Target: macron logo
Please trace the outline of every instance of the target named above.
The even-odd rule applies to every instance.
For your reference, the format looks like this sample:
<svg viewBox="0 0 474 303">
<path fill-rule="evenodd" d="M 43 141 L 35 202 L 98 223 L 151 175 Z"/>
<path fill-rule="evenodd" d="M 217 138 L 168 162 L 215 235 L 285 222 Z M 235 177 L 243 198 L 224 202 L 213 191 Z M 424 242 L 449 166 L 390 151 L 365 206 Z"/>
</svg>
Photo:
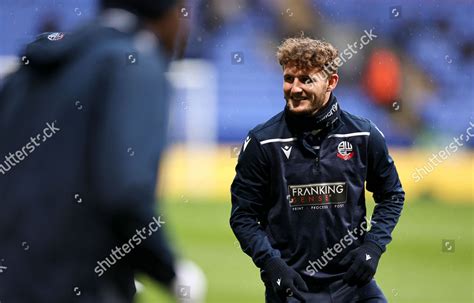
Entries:
<svg viewBox="0 0 474 303">
<path fill-rule="evenodd" d="M 293 146 L 289 146 L 287 145 L 283 147 L 281 147 L 281 148 L 287 158 L 288 160 L 289 158 L 291 153 L 292 147 Z"/>
<path fill-rule="evenodd" d="M 247 147 L 251 139 L 248 135 L 247 138 L 245 140 L 243 148 L 243 150 L 244 152 Z"/>
</svg>

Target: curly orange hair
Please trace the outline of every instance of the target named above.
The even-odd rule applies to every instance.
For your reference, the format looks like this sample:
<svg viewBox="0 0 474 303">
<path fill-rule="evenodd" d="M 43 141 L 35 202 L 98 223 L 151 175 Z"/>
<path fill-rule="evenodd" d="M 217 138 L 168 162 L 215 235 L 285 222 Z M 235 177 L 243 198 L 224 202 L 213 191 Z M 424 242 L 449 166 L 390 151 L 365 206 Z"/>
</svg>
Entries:
<svg viewBox="0 0 474 303">
<path fill-rule="evenodd" d="M 334 46 L 327 42 L 306 37 L 295 37 L 293 38 L 288 38 L 278 47 L 277 56 L 280 65 L 284 67 L 289 64 L 304 70 L 311 70 L 315 68 L 323 69 L 325 66 L 329 66 L 331 73 L 337 73 L 337 66 L 331 62 L 338 56 L 338 51 Z"/>
</svg>

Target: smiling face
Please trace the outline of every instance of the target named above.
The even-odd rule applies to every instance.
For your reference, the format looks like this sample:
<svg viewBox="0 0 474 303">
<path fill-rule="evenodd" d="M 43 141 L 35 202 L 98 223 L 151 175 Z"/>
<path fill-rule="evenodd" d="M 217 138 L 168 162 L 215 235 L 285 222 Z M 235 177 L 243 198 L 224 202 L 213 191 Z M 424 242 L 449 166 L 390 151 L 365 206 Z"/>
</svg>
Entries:
<svg viewBox="0 0 474 303">
<path fill-rule="evenodd" d="M 283 70 L 283 85 L 284 97 L 286 101 L 286 106 L 289 111 L 294 114 L 307 116 L 316 114 L 328 101 L 331 92 L 337 82 L 337 74 L 330 75 L 330 76 L 326 78 L 323 70 L 316 68 L 309 70 L 302 70 L 293 65 L 286 65 Z"/>
</svg>

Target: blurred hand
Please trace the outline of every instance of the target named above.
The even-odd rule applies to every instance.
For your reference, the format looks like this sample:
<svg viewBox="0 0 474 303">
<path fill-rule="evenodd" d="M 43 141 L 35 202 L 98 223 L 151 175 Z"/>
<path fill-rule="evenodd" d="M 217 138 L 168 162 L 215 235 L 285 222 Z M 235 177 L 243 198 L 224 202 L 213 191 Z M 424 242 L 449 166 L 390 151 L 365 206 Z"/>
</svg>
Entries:
<svg viewBox="0 0 474 303">
<path fill-rule="evenodd" d="M 344 267 L 351 265 L 348 269 L 343 278 L 343 280 L 352 286 L 355 285 L 361 286 L 365 285 L 371 281 L 375 274 L 382 251 L 377 245 L 369 242 L 367 242 L 347 254 L 339 264 Z"/>
<path fill-rule="evenodd" d="M 181 260 L 175 265 L 176 277 L 172 284 L 171 289 L 172 292 L 175 297 L 177 302 L 196 303 L 204 303 L 207 289 L 207 283 L 206 278 L 200 267 L 193 262 L 189 260 Z"/>
</svg>

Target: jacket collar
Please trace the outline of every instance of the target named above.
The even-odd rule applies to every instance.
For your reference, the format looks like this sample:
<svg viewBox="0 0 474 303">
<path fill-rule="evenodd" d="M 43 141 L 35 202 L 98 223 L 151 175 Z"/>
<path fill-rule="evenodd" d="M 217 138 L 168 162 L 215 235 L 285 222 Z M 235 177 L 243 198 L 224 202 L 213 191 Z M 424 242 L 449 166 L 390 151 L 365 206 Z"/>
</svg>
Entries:
<svg viewBox="0 0 474 303">
<path fill-rule="evenodd" d="M 297 135 L 307 132 L 316 131 L 320 131 L 335 127 L 340 119 L 340 114 L 341 110 L 339 105 L 335 96 L 331 93 L 329 100 L 325 106 L 314 116 L 298 116 L 293 114 L 288 111 L 286 107 L 284 113 L 285 117 L 289 130 L 293 133 Z"/>
</svg>

